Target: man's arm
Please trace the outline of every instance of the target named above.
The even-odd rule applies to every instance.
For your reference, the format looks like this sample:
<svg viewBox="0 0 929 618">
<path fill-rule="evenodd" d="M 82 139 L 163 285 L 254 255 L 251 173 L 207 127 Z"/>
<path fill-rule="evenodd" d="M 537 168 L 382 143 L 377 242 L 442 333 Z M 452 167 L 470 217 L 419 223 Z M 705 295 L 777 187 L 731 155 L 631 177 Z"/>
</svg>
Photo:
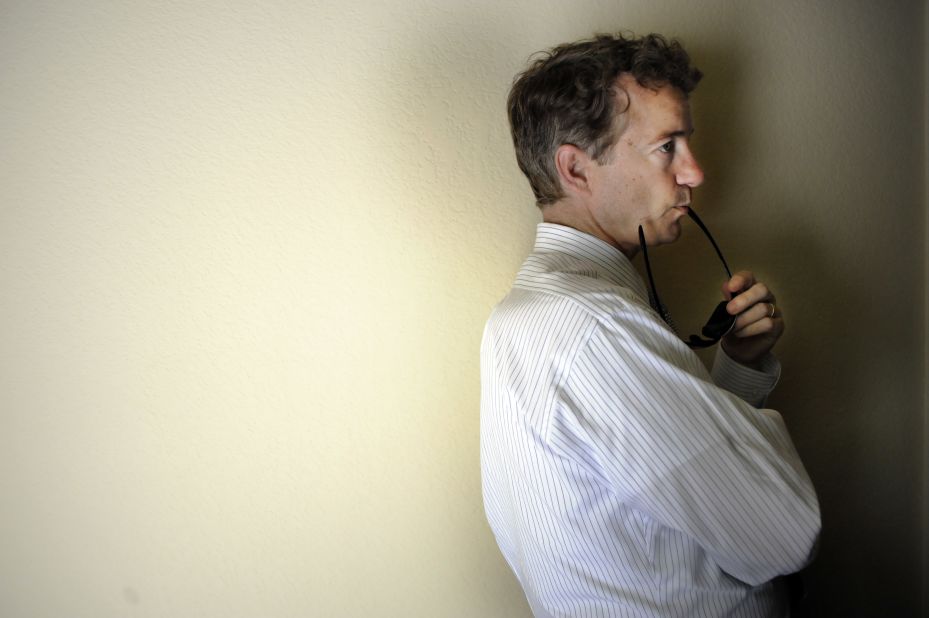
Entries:
<svg viewBox="0 0 929 618">
<path fill-rule="evenodd" d="M 622 500 L 652 518 L 693 538 L 725 572 L 754 586 L 802 568 L 807 563 L 820 529 L 819 509 L 814 490 L 778 413 L 772 410 L 758 411 L 741 399 L 715 385 L 695 355 L 655 317 L 631 309 L 620 313 L 595 331 L 574 363 L 564 386 L 564 414 L 573 416 L 567 422 L 584 435 L 578 436 L 597 450 L 602 471 Z"/>
<path fill-rule="evenodd" d="M 771 353 L 764 357 L 752 368 L 737 362 L 727 355 L 721 345 L 717 350 L 711 374 L 716 385 L 738 396 L 755 408 L 762 408 L 780 378 L 781 368 L 780 362 Z"/>
</svg>

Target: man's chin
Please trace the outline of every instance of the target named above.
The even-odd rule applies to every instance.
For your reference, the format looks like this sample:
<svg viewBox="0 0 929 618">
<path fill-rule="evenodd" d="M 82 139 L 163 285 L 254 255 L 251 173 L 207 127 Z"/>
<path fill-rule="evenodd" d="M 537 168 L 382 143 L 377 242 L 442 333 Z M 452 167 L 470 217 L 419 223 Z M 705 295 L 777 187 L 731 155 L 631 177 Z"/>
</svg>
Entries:
<svg viewBox="0 0 929 618">
<path fill-rule="evenodd" d="M 680 238 L 682 231 L 681 223 L 676 219 L 668 225 L 662 232 L 659 237 L 659 244 L 669 244 L 675 242 Z"/>
<path fill-rule="evenodd" d="M 682 231 L 682 227 L 677 218 L 669 221 L 653 221 L 649 227 L 643 226 L 648 247 L 665 245 L 676 242 L 680 238 Z M 638 239 L 636 239 L 635 247 L 638 247 Z"/>
</svg>

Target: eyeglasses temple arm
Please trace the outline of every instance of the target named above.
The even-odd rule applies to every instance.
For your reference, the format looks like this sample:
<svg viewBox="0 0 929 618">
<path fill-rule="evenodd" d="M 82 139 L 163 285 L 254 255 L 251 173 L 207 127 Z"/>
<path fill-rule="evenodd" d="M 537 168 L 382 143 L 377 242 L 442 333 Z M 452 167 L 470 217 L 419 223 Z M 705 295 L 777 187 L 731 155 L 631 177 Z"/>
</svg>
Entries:
<svg viewBox="0 0 929 618">
<path fill-rule="evenodd" d="M 663 307 L 658 296 L 652 273 L 648 256 L 644 233 L 642 226 L 640 225 L 638 229 L 639 240 L 643 255 L 652 295 L 655 302 L 655 308 L 661 313 L 661 307 Z"/>
<path fill-rule="evenodd" d="M 722 254 L 720 249 L 707 228 L 697 215 L 693 208 L 688 207 L 687 211 L 689 216 L 699 227 L 710 241 L 718 256 L 723 264 L 730 279 L 732 278 L 732 274 L 725 259 Z M 643 237 L 641 227 L 640 228 L 640 240 Z M 647 257 L 646 255 L 646 266 L 648 266 Z"/>
</svg>

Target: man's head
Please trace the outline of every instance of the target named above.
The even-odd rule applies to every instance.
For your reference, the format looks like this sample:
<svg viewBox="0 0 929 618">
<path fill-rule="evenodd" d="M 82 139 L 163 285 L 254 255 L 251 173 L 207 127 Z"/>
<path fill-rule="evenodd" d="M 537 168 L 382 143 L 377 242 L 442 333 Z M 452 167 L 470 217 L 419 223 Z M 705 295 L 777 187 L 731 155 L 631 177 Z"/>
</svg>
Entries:
<svg viewBox="0 0 929 618">
<path fill-rule="evenodd" d="M 507 101 L 510 125 L 519 167 L 529 179 L 539 207 L 553 203 L 564 196 L 554 164 L 554 153 L 561 144 L 572 144 L 586 151 L 599 162 L 605 156 L 617 137 L 615 129 L 622 129 L 622 117 L 626 110 L 615 107 L 617 79 L 622 73 L 630 74 L 643 88 L 670 85 L 687 95 L 695 88 L 703 74 L 690 64 L 689 56 L 677 41 L 668 42 L 660 35 L 652 34 L 639 38 L 626 38 L 621 34 L 616 36 L 600 35 L 592 39 L 558 46 L 538 58 L 514 82 Z"/>
<path fill-rule="evenodd" d="M 690 199 L 689 188 L 702 182 L 702 174 L 690 153 L 687 139 L 692 131 L 687 97 L 702 76 L 679 43 L 654 34 L 643 37 L 605 36 L 557 47 L 533 62 L 515 81 L 508 100 L 509 119 L 519 166 L 529 179 L 539 207 L 557 218 L 556 210 L 569 198 L 578 196 L 584 203 L 585 216 L 592 220 L 573 225 L 624 248 L 630 232 L 628 226 L 662 216 L 663 209 L 686 205 Z M 655 242 L 671 242 L 677 234 L 656 229 Z"/>
</svg>

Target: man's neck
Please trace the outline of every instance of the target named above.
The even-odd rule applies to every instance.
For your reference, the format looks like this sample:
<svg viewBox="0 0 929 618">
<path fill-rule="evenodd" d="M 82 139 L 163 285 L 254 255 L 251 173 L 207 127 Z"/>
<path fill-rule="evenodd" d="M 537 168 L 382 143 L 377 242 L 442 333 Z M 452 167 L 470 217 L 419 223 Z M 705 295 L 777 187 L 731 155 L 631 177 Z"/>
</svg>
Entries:
<svg viewBox="0 0 929 618">
<path fill-rule="evenodd" d="M 586 205 L 573 202 L 566 197 L 557 202 L 543 207 L 542 212 L 543 221 L 572 228 L 600 239 L 618 249 L 630 260 L 636 255 L 639 250 L 638 246 L 623 247 L 602 228 L 593 216 L 590 209 Z"/>
</svg>

